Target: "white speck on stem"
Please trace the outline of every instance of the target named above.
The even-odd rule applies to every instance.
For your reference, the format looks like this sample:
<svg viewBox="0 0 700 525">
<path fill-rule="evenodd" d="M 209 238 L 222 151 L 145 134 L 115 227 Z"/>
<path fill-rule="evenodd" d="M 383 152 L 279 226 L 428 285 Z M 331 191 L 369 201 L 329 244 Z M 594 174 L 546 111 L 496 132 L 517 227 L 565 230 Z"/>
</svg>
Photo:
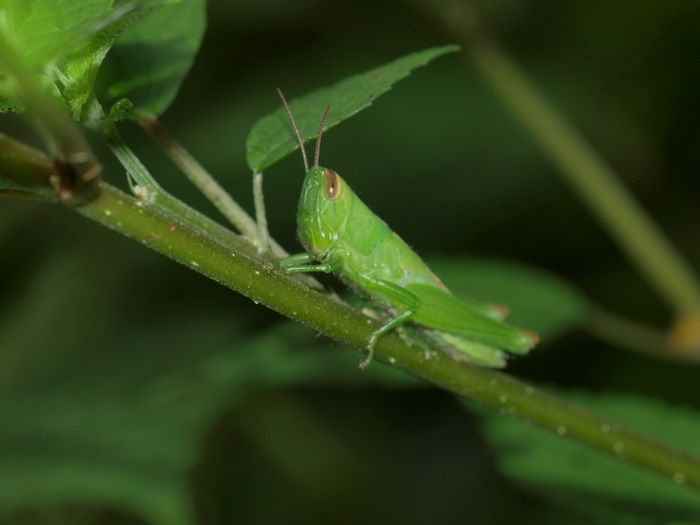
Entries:
<svg viewBox="0 0 700 525">
<path fill-rule="evenodd" d="M 503 395 L 499 397 L 499 402 L 506 404 L 504 403 L 506 403 L 508 399 L 507 396 Z"/>
<path fill-rule="evenodd" d="M 527 386 L 525 390 L 525 393 L 529 395 L 530 395 L 534 392 L 534 388 L 530 386 Z"/>
<path fill-rule="evenodd" d="M 191 265 L 194 267 L 198 267 L 199 265 L 200 264 L 195 261 L 191 261 Z"/>
<path fill-rule="evenodd" d="M 624 450 L 624 445 L 621 443 L 617 442 L 613 445 L 613 449 L 616 454 L 622 454 L 622 453 Z"/>
<path fill-rule="evenodd" d="M 600 428 L 603 433 L 608 433 L 610 432 L 612 428 L 610 424 L 608 423 L 603 423 Z"/>
<path fill-rule="evenodd" d="M 562 436 L 566 435 L 567 431 L 566 427 L 564 426 L 560 426 L 558 427 L 557 427 L 556 431 L 558 435 Z"/>
<path fill-rule="evenodd" d="M 108 217 L 112 215 L 112 211 L 108 209 L 107 208 L 104 212 L 107 217 L 108 215 Z"/>
</svg>

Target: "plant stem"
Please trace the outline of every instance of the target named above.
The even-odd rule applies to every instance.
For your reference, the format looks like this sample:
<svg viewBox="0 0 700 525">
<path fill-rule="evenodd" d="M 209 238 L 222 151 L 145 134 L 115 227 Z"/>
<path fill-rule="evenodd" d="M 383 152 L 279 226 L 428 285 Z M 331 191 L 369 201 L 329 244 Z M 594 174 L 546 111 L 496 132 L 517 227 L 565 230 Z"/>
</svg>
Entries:
<svg viewBox="0 0 700 525">
<path fill-rule="evenodd" d="M 350 308 L 339 304 L 243 256 L 236 254 L 209 238 L 187 227 L 174 224 L 170 218 L 109 186 L 102 184 L 100 197 L 77 211 L 244 295 L 310 327 L 319 332 L 362 351 L 376 326 L 367 317 Z M 677 483 L 686 483 L 700 489 L 700 460 L 655 442 L 572 404 L 544 393 L 527 384 L 499 372 L 458 362 L 441 352 L 426 354 L 407 344 L 395 334 L 387 334 L 379 340 L 376 350 L 377 358 L 455 394 L 479 401 L 505 413 L 518 416 L 557 433 L 582 442 L 603 452 L 650 469 Z"/>
<path fill-rule="evenodd" d="M 683 346 L 679 344 L 673 344 L 666 333 L 660 329 L 655 329 L 641 323 L 601 309 L 593 307 L 589 312 L 584 324 L 584 329 L 599 340 L 604 341 L 619 348 L 628 349 L 637 353 L 642 353 L 654 358 L 687 364 L 700 364 L 700 354 L 696 352 L 682 352 L 677 350 Z"/>
<path fill-rule="evenodd" d="M 277 253 L 275 250 L 277 243 L 270 237 L 264 200 L 263 183 L 263 174 L 260 170 L 253 173 L 253 190 L 254 204 L 256 217 L 257 235 L 258 240 L 263 251 L 270 248 Z M 284 255 L 279 254 L 279 258 L 287 257 L 288 253 Z"/>
<path fill-rule="evenodd" d="M 633 263 L 677 312 L 700 312 L 700 286 L 694 272 L 657 224 L 620 182 L 610 167 L 592 150 L 581 136 L 551 107 L 525 75 L 495 44 L 482 40 L 470 47 L 471 54 L 486 79 L 505 103 L 534 137 L 559 169 L 559 173 L 565 177 L 619 244 Z"/>
<path fill-rule="evenodd" d="M 483 34 L 478 22 L 478 15 L 470 4 L 446 0 L 421 0 L 423 5 L 439 15 L 444 26 L 461 41 L 463 48 L 496 94 L 534 138 L 551 161 L 559 168 L 558 172 L 568 181 L 615 240 L 630 260 L 678 314 L 700 319 L 700 283 L 695 272 L 655 222 L 618 179 L 613 171 L 568 122 L 558 114 L 523 71 L 517 66 L 497 44 Z"/>
<path fill-rule="evenodd" d="M 218 224 L 165 191 L 157 182 L 140 160 L 122 139 L 113 123 L 105 123 L 103 130 L 108 143 L 114 154 L 138 186 L 137 192 L 143 192 L 139 195 L 151 205 L 161 209 L 164 213 L 168 214 L 180 223 L 184 222 L 193 228 L 204 233 L 224 245 L 250 255 L 255 252 L 253 245 L 242 237 Z"/>
<path fill-rule="evenodd" d="M 256 249 L 253 255 L 247 249 L 246 253 L 258 260 L 271 262 L 289 255 L 276 241 L 269 236 L 262 195 L 262 174 L 254 174 L 253 183 L 258 223 L 251 218 L 203 167 L 200 163 L 185 150 L 167 131 L 156 118 L 150 117 L 141 120 L 141 124 L 188 178 L 243 235 L 239 240 L 244 240 Z M 192 218 L 196 214 L 197 224 L 206 231 L 215 230 L 215 238 L 236 235 L 203 216 L 163 190 L 133 153 L 123 142 L 113 127 L 107 134 L 115 152 L 128 170 L 134 170 L 138 181 L 146 186 L 147 192 L 162 203 L 177 216 L 185 211 Z M 311 275 L 297 274 L 293 279 L 319 291 L 325 291 L 323 285 Z M 325 292 L 338 302 L 342 302 L 333 292 Z"/>
<path fill-rule="evenodd" d="M 0 179 L 12 181 L 0 190 L 5 195 L 27 198 L 52 202 L 57 200 L 55 188 L 51 184 L 50 179 L 55 173 L 55 167 L 51 161 L 45 154 L 11 138 L 0 132 L 0 165 L 3 169 L 0 173 Z"/>
<path fill-rule="evenodd" d="M 91 150 L 81 131 L 52 98 L 42 91 L 36 78 L 26 67 L 11 45 L 0 30 L 0 64 L 6 76 L 18 85 L 21 89 L 23 103 L 30 109 L 35 116 L 40 129 L 49 145 L 55 167 L 53 172 L 57 182 L 55 194 L 60 199 L 76 205 L 82 204 L 95 197 L 101 166 L 97 163 Z"/>
<path fill-rule="evenodd" d="M 259 249 L 269 244 L 259 237 L 259 227 L 243 208 L 230 196 L 204 167 L 178 142 L 174 139 L 157 118 L 150 116 L 140 118 L 139 123 L 162 148 L 171 159 L 187 177 L 207 198 L 220 212 L 224 217 L 244 235 L 253 241 Z M 277 258 L 287 257 L 288 253 L 273 240 L 270 244 L 273 254 Z"/>
<path fill-rule="evenodd" d="M 156 251 L 175 261 L 331 338 L 364 352 L 367 341 L 377 325 L 359 312 L 336 302 L 276 272 L 240 252 L 234 251 L 228 243 L 221 243 L 210 236 L 194 229 L 191 224 L 174 218 L 171 214 L 130 196 L 105 183 L 100 183 L 97 197 L 87 204 L 71 209 Z M 700 460 L 622 428 L 614 423 L 499 372 L 455 361 L 441 351 L 428 353 L 409 346 L 395 333 L 383 335 L 377 343 L 376 358 L 457 395 L 479 401 L 504 413 L 519 417 L 612 455 L 647 468 L 679 484 L 683 483 L 700 489 Z M 44 174 L 52 168 L 51 160 L 38 154 L 32 156 L 32 169 Z M 242 249 L 256 253 L 249 243 L 242 243 Z M 6 168 L 0 155 L 0 169 Z"/>
<path fill-rule="evenodd" d="M 335 302 L 229 249 L 186 225 L 182 226 L 173 222 L 172 218 L 103 183 L 99 197 L 77 211 L 244 295 L 341 342 L 363 351 L 375 324 L 359 312 Z M 506 413 L 515 415 L 619 458 L 635 463 L 658 473 L 677 483 L 684 483 L 700 488 L 700 459 L 692 457 L 623 428 L 582 408 L 547 394 L 502 373 L 457 362 L 440 352 L 427 354 L 409 346 L 396 334 L 388 334 L 379 339 L 376 350 L 377 358 L 453 393 L 476 400 Z"/>
</svg>

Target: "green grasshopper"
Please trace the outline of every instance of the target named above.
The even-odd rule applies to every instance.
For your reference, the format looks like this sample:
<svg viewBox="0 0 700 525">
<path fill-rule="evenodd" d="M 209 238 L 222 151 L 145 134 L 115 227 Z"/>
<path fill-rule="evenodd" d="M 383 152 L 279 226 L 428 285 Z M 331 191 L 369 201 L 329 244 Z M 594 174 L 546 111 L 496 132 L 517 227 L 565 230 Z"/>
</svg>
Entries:
<svg viewBox="0 0 700 525">
<path fill-rule="evenodd" d="M 350 287 L 382 309 L 382 326 L 373 332 L 366 346 L 368 357 L 359 364 L 363 370 L 371 363 L 378 337 L 409 322 L 426 329 L 429 340 L 453 350 L 455 356 L 486 367 L 504 367 L 506 354 L 500 349 L 516 354 L 525 354 L 539 341 L 536 334 L 514 328 L 502 322 L 506 314 L 505 308 L 472 301 L 464 301 L 454 296 L 412 249 L 359 199 L 343 179 L 333 170 L 319 166 L 320 141 L 330 105 L 325 110 L 317 136 L 313 169 L 309 166 L 302 138 L 282 91 L 277 90 L 290 118 L 302 152 L 306 174 L 297 211 L 297 233 L 305 252 L 287 257 L 277 262 L 277 268 L 287 274 L 306 272 L 334 273 Z"/>
</svg>

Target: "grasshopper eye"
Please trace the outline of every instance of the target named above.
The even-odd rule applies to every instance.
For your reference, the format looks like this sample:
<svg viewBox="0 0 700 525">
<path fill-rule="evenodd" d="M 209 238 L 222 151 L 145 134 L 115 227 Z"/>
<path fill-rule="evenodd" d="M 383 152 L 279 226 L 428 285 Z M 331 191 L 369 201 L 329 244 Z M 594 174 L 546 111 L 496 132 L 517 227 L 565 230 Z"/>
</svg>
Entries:
<svg viewBox="0 0 700 525">
<path fill-rule="evenodd" d="M 326 198 L 332 200 L 337 199 L 341 195 L 343 186 L 342 185 L 342 180 L 336 172 L 330 169 L 326 169 L 325 178 L 325 194 Z"/>
</svg>

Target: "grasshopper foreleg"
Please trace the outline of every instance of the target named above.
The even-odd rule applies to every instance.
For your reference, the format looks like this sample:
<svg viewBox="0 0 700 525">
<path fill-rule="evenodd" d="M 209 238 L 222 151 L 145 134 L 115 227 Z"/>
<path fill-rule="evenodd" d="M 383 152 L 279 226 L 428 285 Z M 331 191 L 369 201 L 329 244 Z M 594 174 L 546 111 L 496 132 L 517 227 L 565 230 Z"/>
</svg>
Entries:
<svg viewBox="0 0 700 525">
<path fill-rule="evenodd" d="M 332 273 L 338 267 L 330 262 L 313 264 L 314 258 L 310 253 L 302 252 L 304 253 L 295 254 L 279 260 L 275 264 L 276 268 L 283 272 L 284 274 L 307 273 L 319 272 L 324 273 Z"/>
</svg>

